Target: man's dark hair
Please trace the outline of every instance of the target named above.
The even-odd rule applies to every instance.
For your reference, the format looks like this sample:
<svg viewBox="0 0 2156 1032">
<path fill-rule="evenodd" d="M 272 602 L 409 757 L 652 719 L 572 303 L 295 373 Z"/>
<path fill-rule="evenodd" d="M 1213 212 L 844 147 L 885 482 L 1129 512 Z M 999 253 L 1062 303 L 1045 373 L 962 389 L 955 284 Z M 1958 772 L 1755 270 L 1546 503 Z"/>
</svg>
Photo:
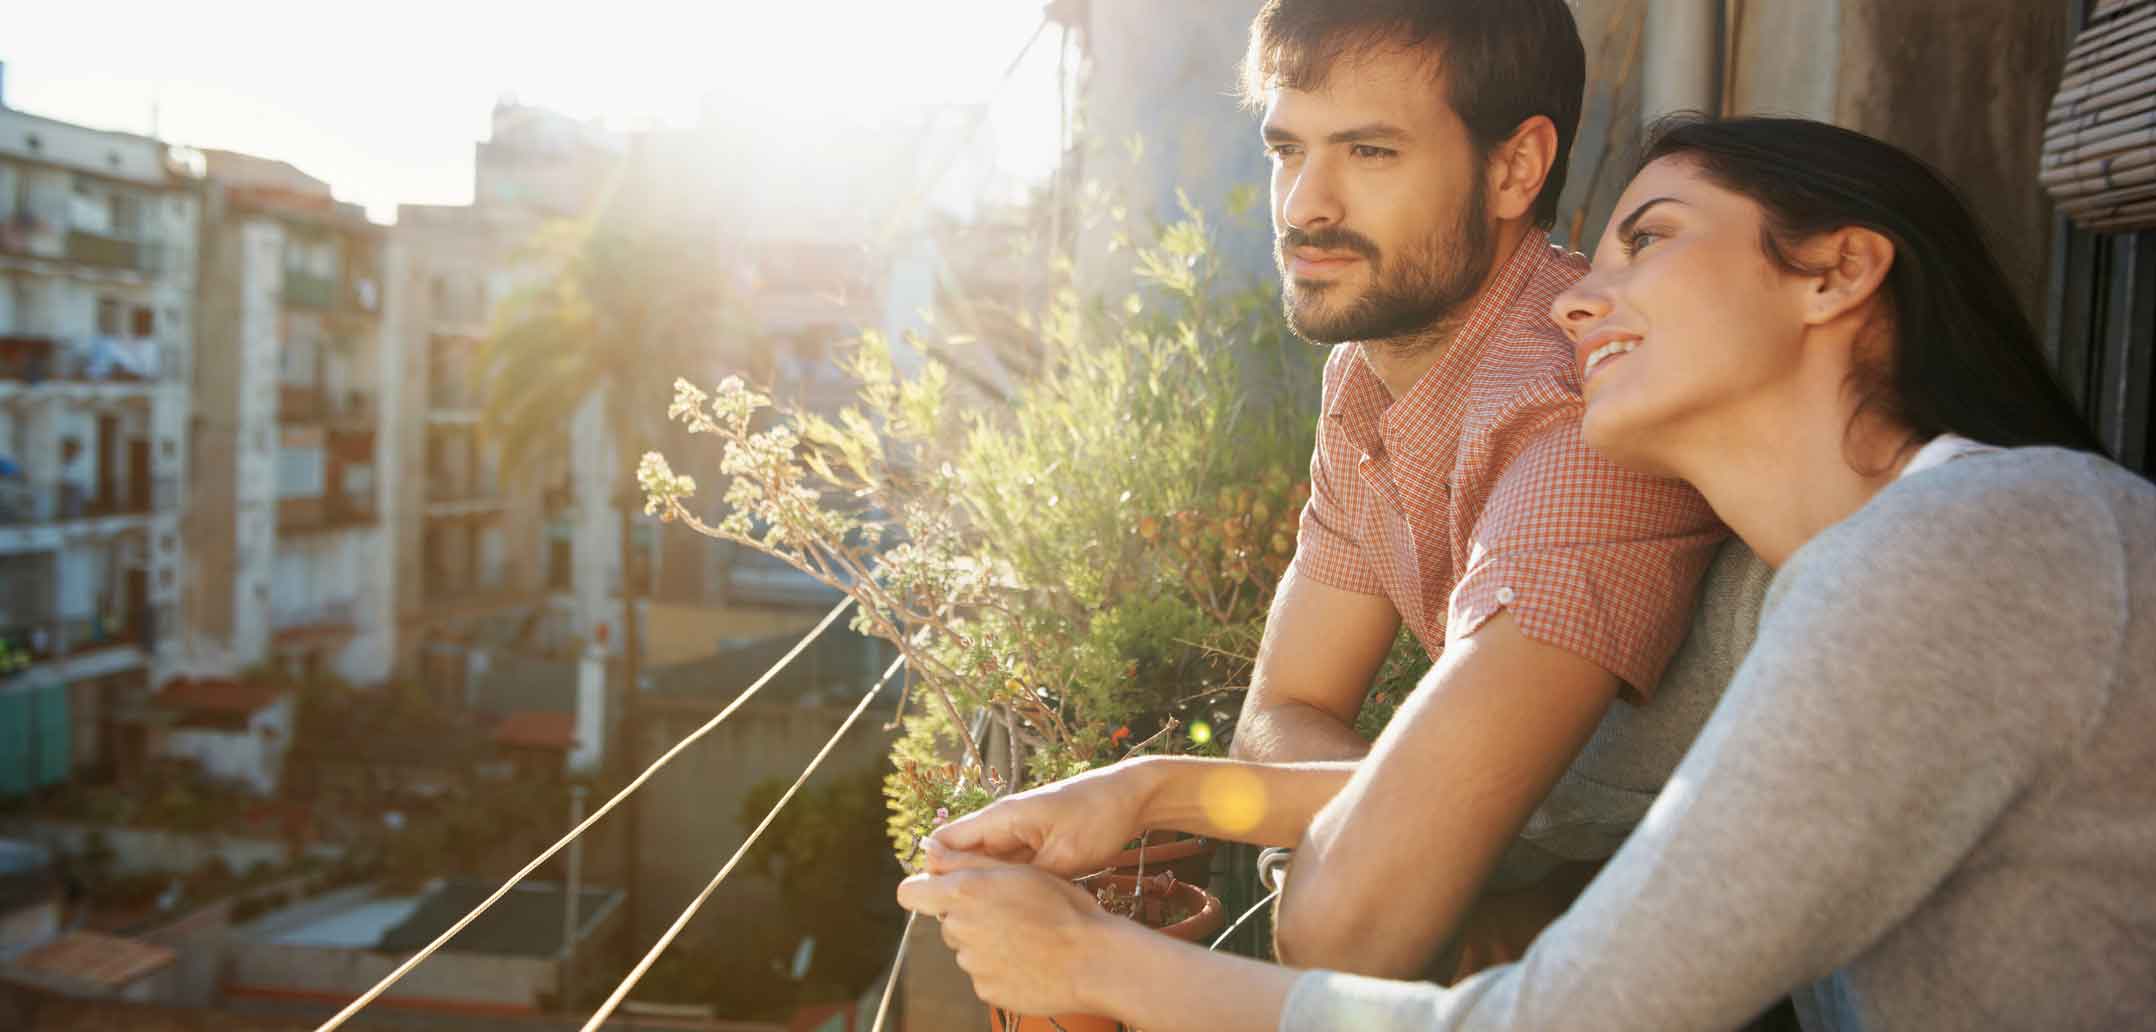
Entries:
<svg viewBox="0 0 2156 1032">
<path fill-rule="evenodd" d="M 1547 116 L 1555 126 L 1558 148 L 1533 212 L 1537 224 L 1545 228 L 1554 225 L 1581 110 L 1586 58 L 1573 16 L 1566 0 L 1268 0 L 1252 24 L 1241 89 L 1246 104 L 1258 106 L 1272 87 L 1319 90 L 1338 60 L 1390 48 L 1427 52 L 1438 61 L 1444 93 L 1484 156 L 1533 116 Z"/>
</svg>

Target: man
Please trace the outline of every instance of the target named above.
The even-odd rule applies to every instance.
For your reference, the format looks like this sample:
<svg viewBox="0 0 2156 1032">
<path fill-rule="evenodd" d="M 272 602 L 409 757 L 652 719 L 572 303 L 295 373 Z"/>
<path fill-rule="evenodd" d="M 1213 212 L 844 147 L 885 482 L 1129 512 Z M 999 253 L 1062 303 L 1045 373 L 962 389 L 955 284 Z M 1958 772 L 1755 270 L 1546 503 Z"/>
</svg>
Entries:
<svg viewBox="0 0 2156 1032">
<path fill-rule="evenodd" d="M 1369 749 L 1352 722 L 1402 619 L 1434 658 L 1435 669 L 1396 720 L 1427 710 L 1388 750 L 1401 762 L 1365 765 L 1303 843 L 1283 892 L 1277 939 L 1282 959 L 1394 975 L 1415 974 L 1471 903 L 1505 847 L 1619 695 L 1644 702 L 1682 636 L 1697 580 L 1720 534 L 1711 514 L 1689 488 L 1624 472 L 1584 449 L 1573 349 L 1547 315 L 1549 300 L 1581 275 L 1585 264 L 1547 244 L 1580 106 L 1585 60 L 1570 12 L 1560 1 L 1273 0 L 1253 23 L 1245 96 L 1262 105 L 1287 319 L 1309 341 L 1332 345 L 1298 553 L 1276 597 L 1233 747 L 1238 758 L 1279 762 L 1360 759 Z M 1442 915 L 1415 928 L 1372 934 L 1403 914 Z"/>
<path fill-rule="evenodd" d="M 1698 581 L 1723 531 L 1687 486 L 1624 472 L 1584 448 L 1575 352 L 1548 315 L 1551 299 L 1583 274 L 1585 263 L 1547 243 L 1584 87 L 1584 53 L 1563 0 L 1270 0 L 1252 25 L 1245 96 L 1261 104 L 1287 319 L 1302 337 L 1332 347 L 1298 552 L 1275 597 L 1233 750 L 1246 761 L 1336 761 L 1308 782 L 1329 797 L 1298 846 L 1277 911 L 1276 946 L 1283 963 L 1394 977 L 1417 976 L 1468 918 L 1499 860 L 1619 697 L 1646 702 L 1684 635 Z M 1005 803 L 938 832 L 939 844 L 1057 867 L 1063 840 L 1101 833 L 1103 793 L 1074 792 L 1015 807 Z M 1404 620 L 1436 663 L 1373 749 L 1351 729 L 1362 698 Z M 1537 906 L 1491 920 L 1507 943 L 1470 943 L 1440 975 L 1511 956 L 1585 884 L 1585 872 L 1564 868 Z"/>
</svg>

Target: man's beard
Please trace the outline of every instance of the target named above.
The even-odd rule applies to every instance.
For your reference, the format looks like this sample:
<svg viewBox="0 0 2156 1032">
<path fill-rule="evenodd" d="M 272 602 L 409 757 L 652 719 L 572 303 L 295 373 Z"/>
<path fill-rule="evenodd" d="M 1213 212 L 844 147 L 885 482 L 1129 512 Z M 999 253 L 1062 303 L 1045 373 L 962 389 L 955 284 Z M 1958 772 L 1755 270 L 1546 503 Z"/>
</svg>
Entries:
<svg viewBox="0 0 2156 1032">
<path fill-rule="evenodd" d="M 1282 275 L 1284 312 L 1294 332 L 1312 343 L 1373 342 L 1407 337 L 1428 329 L 1458 314 L 1476 295 L 1494 259 L 1494 235 L 1487 219 L 1486 187 L 1478 182 L 1450 230 L 1432 233 L 1389 262 L 1370 239 L 1344 227 L 1335 226 L 1309 233 L 1290 227 L 1276 239 L 1276 264 Z M 1330 251 L 1350 251 L 1364 258 L 1370 266 L 1373 283 L 1364 295 L 1331 311 L 1319 310 L 1324 294 L 1344 289 L 1340 283 L 1299 285 L 1289 273 L 1289 256 L 1294 249 L 1307 246 Z"/>
</svg>

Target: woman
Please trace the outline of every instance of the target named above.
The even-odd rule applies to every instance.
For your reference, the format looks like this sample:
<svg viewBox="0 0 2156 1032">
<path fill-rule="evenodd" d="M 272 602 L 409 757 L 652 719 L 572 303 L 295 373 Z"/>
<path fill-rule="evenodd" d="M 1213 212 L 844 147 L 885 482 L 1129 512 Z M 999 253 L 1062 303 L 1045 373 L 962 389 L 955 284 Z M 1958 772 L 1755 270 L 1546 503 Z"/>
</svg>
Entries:
<svg viewBox="0 0 2156 1032">
<path fill-rule="evenodd" d="M 1519 961 L 1444 988 L 1282 968 L 1204 953 L 1101 916 L 1081 894 L 1039 870 L 1082 871 L 1134 827 L 1166 827 L 1291 843 L 1340 784 L 1339 772 L 1169 759 L 1123 765 L 1013 798 L 941 830 L 928 846 L 932 871 L 900 887 L 908 907 L 937 914 L 984 997 L 1024 1011 L 1096 1010 L 1149 1029 L 1730 1028 L 1790 993 L 1807 1028 L 2117 1028 L 2148 1021 L 2156 1004 L 2156 614 L 2156 489 L 2109 462 L 2043 368 L 2033 332 L 1955 192 L 1922 163 L 1881 142 L 1816 122 L 1747 119 L 1677 124 L 1654 139 L 1587 276 L 1552 306 L 1582 361 L 1588 443 L 1630 466 L 1685 478 L 1778 574 L 1753 652 L 1645 821 L 1574 906 Z"/>
</svg>

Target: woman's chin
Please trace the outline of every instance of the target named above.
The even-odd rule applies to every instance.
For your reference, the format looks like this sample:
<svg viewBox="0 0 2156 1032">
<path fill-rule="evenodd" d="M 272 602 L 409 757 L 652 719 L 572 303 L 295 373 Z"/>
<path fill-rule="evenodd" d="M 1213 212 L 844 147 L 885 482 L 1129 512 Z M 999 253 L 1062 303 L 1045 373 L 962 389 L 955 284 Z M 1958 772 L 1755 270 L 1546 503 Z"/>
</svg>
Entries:
<svg viewBox="0 0 2156 1032">
<path fill-rule="evenodd" d="M 1636 472 L 1658 476 L 1674 476 L 1653 443 L 1665 437 L 1640 421 L 1625 418 L 1620 406 L 1589 402 L 1582 419 L 1582 438 L 1589 448 L 1620 466 Z"/>
</svg>

